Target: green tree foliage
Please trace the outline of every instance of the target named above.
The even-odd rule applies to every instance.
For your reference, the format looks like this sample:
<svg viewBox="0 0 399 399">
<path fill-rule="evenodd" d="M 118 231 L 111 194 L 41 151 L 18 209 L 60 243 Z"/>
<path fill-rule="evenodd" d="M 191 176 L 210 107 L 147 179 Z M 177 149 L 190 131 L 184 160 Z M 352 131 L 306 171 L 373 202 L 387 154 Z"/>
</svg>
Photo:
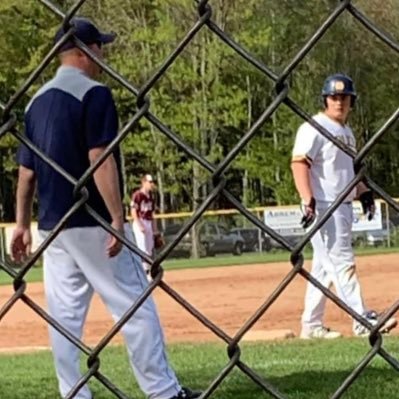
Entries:
<svg viewBox="0 0 399 399">
<path fill-rule="evenodd" d="M 148 93 L 151 112 L 199 154 L 215 164 L 221 162 L 241 138 L 256 122 L 275 96 L 272 81 L 246 62 L 204 26 L 175 62 Z M 326 75 L 339 71 L 350 74 L 354 79 L 360 96 L 350 121 L 361 147 L 397 108 L 398 55 L 370 33 L 346 11 L 289 77 L 289 96 L 311 115 L 321 109 L 320 88 Z M 91 16 L 103 29 L 111 29 L 118 33 L 118 39 L 107 51 L 106 57 L 112 67 L 137 88 L 141 87 L 157 70 L 198 19 L 195 2 L 191 0 L 88 0 L 79 14 Z M 282 72 L 340 1 L 332 0 L 299 2 L 292 0 L 269 1 L 241 0 L 214 0 L 209 2 L 213 9 L 212 20 L 250 53 L 278 74 Z M 229 189 L 247 205 L 287 204 L 297 200 L 289 166 L 291 150 L 296 131 L 302 120 L 283 104 L 263 125 L 226 172 Z M 150 172 L 158 178 L 160 207 L 162 211 L 193 210 L 208 195 L 212 186 L 208 172 L 179 149 L 156 128 L 143 119 L 129 134 L 123 144 L 127 188 L 126 199 L 139 182 L 141 173 Z M 40 2 L 32 0 L 2 0 L 0 7 L 0 101 L 6 103 L 49 50 L 55 30 L 60 23 Z M 367 160 L 371 176 L 392 195 L 399 195 L 397 167 L 398 161 L 398 141 L 396 126 L 381 141 Z M 15 140 L 8 135 L 0 140 L 0 193 L 3 206 L 2 219 L 13 217 L 13 194 L 15 183 Z M 385 1 L 383 7 L 378 0 L 360 0 L 353 3 L 394 37 L 399 40 L 399 13 L 396 0 Z M 111 85 L 117 102 L 122 126 L 130 120 L 137 111 L 136 97 L 109 78 L 103 77 Z M 23 107 L 38 86 L 51 76 L 57 64 L 53 62 L 19 103 L 16 111 L 22 123 Z M 65 11 L 75 2 L 69 0 L 54 2 Z M 215 206 L 225 207 L 230 205 L 221 198 Z"/>
</svg>

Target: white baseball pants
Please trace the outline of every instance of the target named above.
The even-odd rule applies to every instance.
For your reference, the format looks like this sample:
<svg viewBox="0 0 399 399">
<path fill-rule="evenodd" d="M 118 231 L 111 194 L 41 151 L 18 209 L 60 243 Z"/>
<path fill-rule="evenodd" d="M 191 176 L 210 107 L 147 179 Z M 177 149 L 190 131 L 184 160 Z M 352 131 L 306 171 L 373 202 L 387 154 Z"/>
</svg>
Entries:
<svg viewBox="0 0 399 399">
<path fill-rule="evenodd" d="M 313 249 L 313 260 L 311 274 L 316 279 L 324 286 L 328 288 L 333 283 L 338 297 L 360 315 L 364 315 L 366 311 L 364 306 L 359 282 L 356 275 L 354 256 L 352 246 L 352 226 L 353 212 L 351 203 L 345 203 L 340 205 L 319 231 L 313 237 L 311 241 Z M 305 298 L 305 306 L 302 318 L 302 327 L 306 331 L 323 324 L 323 319 L 327 297 L 317 288 L 309 282 L 307 286 Z M 331 204 L 326 202 L 321 202 L 316 204 L 319 217 L 325 213 Z"/>
<path fill-rule="evenodd" d="M 98 293 L 112 315 L 115 321 L 119 320 L 133 304 L 148 284 L 138 257 L 125 247 L 117 257 L 108 259 L 105 250 L 109 234 L 100 227 L 84 227 L 63 230 L 55 239 L 44 253 L 44 283 L 49 314 L 76 337 L 81 338 L 84 324 L 93 291 Z M 129 359 L 140 388 L 151 399 L 169 399 L 178 393 L 181 388 L 174 373 L 167 361 L 162 330 L 154 301 L 151 297 L 145 301 L 121 330 L 127 346 Z M 65 396 L 82 376 L 79 365 L 80 351 L 54 328 L 50 327 L 50 335 L 56 371 L 61 395 Z M 84 385 L 75 399 L 91 399 L 92 395 L 88 387 Z M 125 232 L 127 239 L 134 242 L 130 226 L 126 223 Z M 44 239 L 48 232 L 41 231 L 41 235 Z"/>
<path fill-rule="evenodd" d="M 138 248 L 144 252 L 151 257 L 153 256 L 154 242 L 152 220 L 140 219 L 141 222 L 144 227 L 145 231 L 141 231 L 139 224 L 135 221 L 133 221 L 133 230 Z M 151 267 L 148 263 L 142 260 L 142 264 L 145 272 L 149 271 Z"/>
</svg>

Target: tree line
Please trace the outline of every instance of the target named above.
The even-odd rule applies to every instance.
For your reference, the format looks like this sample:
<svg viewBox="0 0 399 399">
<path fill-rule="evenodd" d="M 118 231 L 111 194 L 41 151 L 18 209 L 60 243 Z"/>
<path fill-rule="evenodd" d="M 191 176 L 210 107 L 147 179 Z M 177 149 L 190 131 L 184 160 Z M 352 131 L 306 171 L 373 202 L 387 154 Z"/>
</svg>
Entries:
<svg viewBox="0 0 399 399">
<path fill-rule="evenodd" d="M 182 139 L 210 162 L 219 164 L 275 98 L 273 82 L 266 76 L 239 56 L 205 26 L 149 93 L 151 112 Z M 370 33 L 346 11 L 297 67 L 289 77 L 290 97 L 311 115 L 321 109 L 320 91 L 325 77 L 337 71 L 353 76 L 359 97 L 350 121 L 360 149 L 398 107 L 399 55 Z M 198 19 L 195 1 L 188 0 L 88 0 L 79 14 L 91 17 L 102 29 L 115 31 L 118 35 L 117 41 L 106 50 L 106 61 L 138 89 L 147 81 Z M 278 75 L 340 2 L 332 0 L 298 2 L 294 0 L 270 0 L 261 2 L 253 0 L 211 0 L 212 20 L 233 39 Z M 126 204 L 132 190 L 137 187 L 141 174 L 151 172 L 158 180 L 158 201 L 161 212 L 193 210 L 210 192 L 212 181 L 209 172 L 179 149 L 153 125 L 143 118 L 122 143 L 126 184 Z M 226 172 L 227 188 L 248 207 L 298 202 L 290 172 L 290 156 L 296 131 L 302 121 L 292 110 L 283 104 L 262 127 L 251 142 L 245 147 Z M 37 0 L 2 0 L 0 7 L 0 101 L 6 102 L 43 58 L 52 46 L 52 39 L 61 22 Z M 399 144 L 398 131 L 396 125 L 382 139 L 367 160 L 370 175 L 391 195 L 399 196 L 398 174 Z M 8 135 L 0 138 L 0 220 L 11 221 L 14 217 L 16 174 L 16 140 Z M 358 0 L 353 4 L 393 37 L 399 40 L 399 1 Z M 113 88 L 122 127 L 136 113 L 136 97 L 104 74 L 104 81 Z M 23 131 L 23 109 L 33 92 L 53 75 L 58 63 L 54 61 L 18 104 L 19 130 Z M 53 1 L 65 12 L 74 2 L 69 0 Z M 226 199 L 220 197 L 214 207 L 230 207 Z"/>
</svg>

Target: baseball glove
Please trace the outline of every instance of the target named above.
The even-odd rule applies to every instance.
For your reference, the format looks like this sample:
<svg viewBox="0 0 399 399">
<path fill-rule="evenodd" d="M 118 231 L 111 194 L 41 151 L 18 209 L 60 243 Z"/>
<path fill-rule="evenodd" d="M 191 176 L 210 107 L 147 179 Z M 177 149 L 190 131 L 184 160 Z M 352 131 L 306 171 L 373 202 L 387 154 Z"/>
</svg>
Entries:
<svg viewBox="0 0 399 399">
<path fill-rule="evenodd" d="M 366 216 L 367 214 L 367 218 L 370 222 L 374 216 L 375 210 L 375 204 L 373 192 L 371 190 L 364 192 L 359 196 L 359 197 L 363 210 L 363 212 Z"/>
<path fill-rule="evenodd" d="M 309 203 L 310 204 L 302 204 L 301 208 L 303 215 L 303 216 L 300 223 L 304 229 L 305 229 L 311 225 L 314 221 L 316 217 L 316 202 L 314 198 L 312 197 Z"/>
<path fill-rule="evenodd" d="M 161 234 L 155 234 L 154 237 L 154 247 L 155 249 L 159 249 L 163 247 L 165 244 L 165 242 Z"/>
</svg>

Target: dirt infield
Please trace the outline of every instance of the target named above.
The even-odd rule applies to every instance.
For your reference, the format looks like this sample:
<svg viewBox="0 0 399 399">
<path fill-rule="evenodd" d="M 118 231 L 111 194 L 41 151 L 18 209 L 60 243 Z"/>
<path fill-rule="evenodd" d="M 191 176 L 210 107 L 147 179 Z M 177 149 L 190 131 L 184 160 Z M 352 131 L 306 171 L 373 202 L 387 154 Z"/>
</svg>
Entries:
<svg viewBox="0 0 399 399">
<path fill-rule="evenodd" d="M 217 268 L 165 271 L 165 280 L 187 300 L 194 305 L 212 321 L 224 329 L 228 334 L 233 335 L 239 328 L 272 292 L 289 271 L 291 266 L 287 263 L 263 264 Z M 379 311 L 385 309 L 398 299 L 399 256 L 395 254 L 364 257 L 358 257 L 357 262 L 358 274 L 362 285 L 364 297 L 368 307 Z M 49 345 L 46 323 L 22 302 L 18 302 L 6 315 L 0 323 L 0 349 Z M 157 289 L 155 295 L 166 336 L 168 342 L 191 342 L 206 341 L 218 339 L 162 291 Z M 299 329 L 299 321 L 303 306 L 303 298 L 305 290 L 305 281 L 299 275 L 283 294 L 253 328 L 257 330 L 291 329 L 297 334 Z M 98 297 L 94 297 L 86 326 L 84 341 L 90 345 L 96 344 L 113 324 L 111 319 Z M 330 302 L 327 307 L 326 324 L 341 331 L 346 335 L 350 335 L 351 324 L 348 316 Z M 41 283 L 32 283 L 28 285 L 27 294 L 38 303 L 44 306 L 43 288 Z M 11 286 L 0 287 L 0 306 L 4 305 L 13 292 Z M 121 342 L 121 337 L 117 336 L 114 341 Z"/>
</svg>

